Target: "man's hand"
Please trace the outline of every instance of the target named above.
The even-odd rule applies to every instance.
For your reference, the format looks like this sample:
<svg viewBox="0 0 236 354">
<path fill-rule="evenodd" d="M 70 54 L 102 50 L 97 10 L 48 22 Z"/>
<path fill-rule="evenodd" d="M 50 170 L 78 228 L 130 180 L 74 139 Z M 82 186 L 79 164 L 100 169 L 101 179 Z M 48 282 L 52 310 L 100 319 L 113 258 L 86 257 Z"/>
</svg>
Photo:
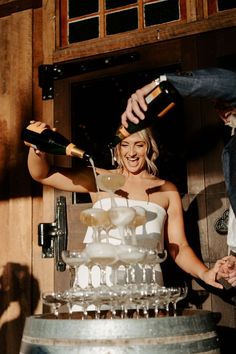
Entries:
<svg viewBox="0 0 236 354">
<path fill-rule="evenodd" d="M 141 120 L 145 119 L 145 113 L 147 110 L 147 105 L 144 98 L 153 88 L 157 85 L 155 81 L 152 81 L 152 82 L 139 89 L 134 93 L 131 96 L 128 100 L 127 104 L 126 109 L 122 115 L 121 116 L 121 121 L 122 125 L 127 128 L 128 126 L 128 121 L 138 124 L 140 119 Z"/>
<path fill-rule="evenodd" d="M 217 279 L 219 282 L 222 278 L 223 279 L 229 283 L 232 287 L 236 287 L 236 257 L 234 256 L 227 256 L 218 261 L 219 262 L 220 262 L 219 270 L 218 270 L 217 275 Z"/>
</svg>

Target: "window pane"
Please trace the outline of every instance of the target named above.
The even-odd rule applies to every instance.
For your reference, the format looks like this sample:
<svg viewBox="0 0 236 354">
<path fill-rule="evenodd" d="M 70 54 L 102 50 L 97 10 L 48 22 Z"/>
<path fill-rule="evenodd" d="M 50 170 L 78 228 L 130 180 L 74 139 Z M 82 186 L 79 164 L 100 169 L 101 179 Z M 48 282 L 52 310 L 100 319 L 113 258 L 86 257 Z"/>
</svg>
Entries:
<svg viewBox="0 0 236 354">
<path fill-rule="evenodd" d="M 69 7 L 68 5 L 69 11 L 69 18 L 73 18 L 89 14 L 96 12 L 98 12 L 99 5 L 98 4 L 99 0 L 69 0 Z"/>
<path fill-rule="evenodd" d="M 219 11 L 228 10 L 226 9 L 236 8 L 236 1 L 234 0 L 218 0 L 218 7 Z"/>
<path fill-rule="evenodd" d="M 138 15 L 137 8 L 121 11 L 106 15 L 106 31 L 107 35 L 115 34 L 133 30 L 138 28 Z"/>
<path fill-rule="evenodd" d="M 137 0 L 107 0 L 105 1 L 106 7 L 106 9 L 111 9 L 127 5 L 132 4 L 136 4 L 137 2 Z"/>
<path fill-rule="evenodd" d="M 78 42 L 95 38 L 99 38 L 99 21 L 98 17 L 94 17 L 86 20 L 83 20 L 75 22 L 69 24 L 69 43 L 71 43 Z"/>
<path fill-rule="evenodd" d="M 178 20 L 180 16 L 179 11 L 179 1 L 177 0 L 161 0 L 160 2 L 154 3 L 144 5 L 144 9 L 145 27 L 149 26 L 173 21 Z"/>
</svg>

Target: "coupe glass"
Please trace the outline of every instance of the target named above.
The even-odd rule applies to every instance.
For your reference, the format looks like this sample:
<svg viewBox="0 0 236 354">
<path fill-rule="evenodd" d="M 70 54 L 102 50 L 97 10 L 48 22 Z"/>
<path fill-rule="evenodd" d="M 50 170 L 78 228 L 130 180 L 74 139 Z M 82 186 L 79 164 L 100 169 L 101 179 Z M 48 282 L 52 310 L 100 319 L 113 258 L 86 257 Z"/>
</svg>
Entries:
<svg viewBox="0 0 236 354">
<path fill-rule="evenodd" d="M 59 314 L 59 309 L 61 306 L 66 304 L 65 298 L 64 300 L 61 292 L 43 292 L 41 296 L 43 304 L 44 304 L 48 306 L 52 309 L 52 311 L 56 318 L 58 318 Z"/>
<path fill-rule="evenodd" d="M 107 211 L 103 209 L 99 208 L 89 208 L 82 211 L 81 210 L 80 216 L 80 220 L 84 225 L 89 226 L 93 228 L 93 238 L 94 242 L 99 242 L 100 240 L 100 234 L 103 229 L 105 230 L 109 228 L 111 224 L 110 221 Z"/>
<path fill-rule="evenodd" d="M 69 250 L 63 250 L 61 256 L 62 256 L 62 260 L 67 264 L 70 270 L 71 275 L 71 279 L 70 284 L 71 290 L 77 291 L 80 288 L 78 280 L 78 270 L 81 265 L 86 265 L 89 261 L 88 255 L 85 251 Z"/>
<path fill-rule="evenodd" d="M 116 310 L 118 302 L 117 301 L 117 294 L 113 287 L 103 286 L 101 286 L 95 289 L 94 304 L 96 308 L 95 311 L 95 319 L 100 319 L 101 317 L 101 310 L 103 309 L 107 311 L 108 309 L 109 313 L 109 318 L 112 319 L 116 317 Z M 108 312 L 106 315 L 107 316 Z"/>
<path fill-rule="evenodd" d="M 73 312 L 73 303 L 71 293 L 71 289 L 68 289 L 70 290 L 66 290 L 62 295 L 62 298 L 65 302 L 67 306 L 69 315 L 69 319 L 71 319 Z"/>
<path fill-rule="evenodd" d="M 97 242 L 93 242 L 86 245 L 86 252 L 88 255 L 91 262 L 95 265 L 99 267 L 100 271 L 100 285 L 95 288 L 94 291 L 95 295 L 94 300 L 94 304 L 96 308 L 95 317 L 96 319 L 100 318 L 101 310 L 101 305 L 112 305 L 113 301 L 113 293 L 107 284 L 106 273 L 107 267 L 115 265 L 117 261 L 116 246 L 108 243 Z M 112 312 L 114 316 L 115 312 L 113 307 Z"/>
<path fill-rule="evenodd" d="M 177 288 L 178 296 L 177 295 L 173 298 L 171 295 L 171 301 L 173 305 L 174 313 L 175 316 L 177 313 L 177 303 L 185 298 L 187 298 L 186 297 L 188 293 L 188 287 L 186 282 L 184 281 L 174 287 L 176 290 Z"/>
<path fill-rule="evenodd" d="M 159 286 L 157 283 L 156 285 L 152 285 L 154 295 L 153 298 L 153 302 L 155 313 L 155 317 L 158 317 L 160 308 L 161 309 L 163 309 L 169 314 L 170 295 L 170 291 L 167 287 L 163 286 Z"/>
<path fill-rule="evenodd" d="M 101 174 L 97 176 L 96 175 L 97 185 L 100 191 L 101 190 L 108 192 L 111 199 L 111 206 L 115 208 L 116 204 L 114 197 L 114 192 L 120 189 L 125 183 L 126 178 L 124 175 L 112 173 L 110 174 Z"/>
<path fill-rule="evenodd" d="M 151 284 L 156 282 L 156 271 L 155 266 L 165 261 L 167 257 L 167 251 L 165 250 L 160 251 L 156 250 L 148 249 L 147 251 L 147 255 L 145 259 L 145 270 L 147 270 L 147 268 L 150 268 L 152 272 Z"/>
<path fill-rule="evenodd" d="M 156 252 L 156 259 L 157 263 L 161 263 L 165 261 L 167 257 L 167 255 L 168 255 L 166 250 L 164 248 L 163 250 L 159 251 Z"/>
<path fill-rule="evenodd" d="M 108 243 L 94 242 L 86 245 L 86 252 L 89 258 L 92 263 L 99 266 L 100 267 L 101 275 L 101 285 L 106 286 L 106 268 L 107 266 L 111 266 L 116 263 L 117 259 L 116 248 L 117 247 L 113 245 Z"/>
<path fill-rule="evenodd" d="M 179 287 L 170 287 L 168 288 L 170 292 L 170 302 L 173 306 L 173 313 L 175 317 L 177 313 L 176 312 L 176 305 L 181 293 L 181 291 Z"/>
<path fill-rule="evenodd" d="M 135 283 L 135 265 L 140 263 L 145 259 L 146 255 L 146 250 L 143 248 L 137 246 L 121 244 L 116 246 L 117 248 L 117 255 L 119 260 L 125 265 L 126 283 L 127 284 L 131 283 Z M 130 278 L 131 275 L 131 280 Z"/>
<path fill-rule="evenodd" d="M 125 231 L 127 226 L 132 222 L 135 217 L 136 213 L 135 211 L 136 210 L 131 207 L 119 206 L 121 207 L 112 207 L 108 212 L 110 219 L 111 223 L 118 228 L 120 235 L 122 244 L 125 244 Z"/>
<path fill-rule="evenodd" d="M 128 226 L 131 232 L 131 236 L 132 238 L 131 242 L 133 245 L 137 245 L 136 235 L 135 233 L 136 227 L 143 225 L 147 222 L 146 210 L 143 207 L 139 206 L 132 206 L 132 207 L 135 211 L 135 216 L 132 221 Z"/>
<path fill-rule="evenodd" d="M 119 286 L 121 287 L 116 287 L 117 299 L 117 303 L 120 307 L 121 313 L 120 311 L 120 316 L 123 320 L 123 318 L 128 318 L 128 312 L 129 308 L 132 303 L 133 291 L 130 287 L 126 286 Z"/>
<path fill-rule="evenodd" d="M 143 311 L 143 315 L 145 318 L 149 318 L 149 311 L 150 307 L 152 307 L 155 294 L 152 284 L 143 283 L 138 285 L 138 290 L 139 290 L 137 299 L 135 299 L 136 303 L 137 303 L 136 308 L 137 317 L 139 317 L 139 312 L 141 308 Z"/>
</svg>

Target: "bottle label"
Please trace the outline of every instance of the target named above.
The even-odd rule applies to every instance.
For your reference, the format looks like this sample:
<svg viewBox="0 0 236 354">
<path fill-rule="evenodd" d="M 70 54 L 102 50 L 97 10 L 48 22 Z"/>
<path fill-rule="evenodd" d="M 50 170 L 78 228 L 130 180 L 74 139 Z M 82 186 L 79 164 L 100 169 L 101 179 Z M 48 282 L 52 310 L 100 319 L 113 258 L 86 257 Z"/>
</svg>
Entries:
<svg viewBox="0 0 236 354">
<path fill-rule="evenodd" d="M 149 104 L 158 96 L 162 93 L 162 91 L 160 87 L 161 86 L 158 86 L 154 88 L 145 98 L 146 103 Z"/>
</svg>

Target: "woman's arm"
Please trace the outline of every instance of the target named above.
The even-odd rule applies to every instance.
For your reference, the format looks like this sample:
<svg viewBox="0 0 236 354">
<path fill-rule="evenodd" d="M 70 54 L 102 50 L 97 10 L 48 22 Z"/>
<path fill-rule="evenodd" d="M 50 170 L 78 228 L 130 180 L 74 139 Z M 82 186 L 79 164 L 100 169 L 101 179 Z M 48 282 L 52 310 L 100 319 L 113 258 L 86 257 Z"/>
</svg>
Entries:
<svg viewBox="0 0 236 354">
<path fill-rule="evenodd" d="M 33 179 L 39 182 L 43 183 L 43 180 L 48 176 L 50 168 L 50 164 L 48 155 L 45 153 L 38 151 L 37 152 L 34 148 L 30 147 L 29 149 L 28 158 L 28 168 L 29 172 Z"/>
<path fill-rule="evenodd" d="M 210 285 L 218 288 L 222 288 L 222 285 L 216 282 L 216 276 L 219 266 L 216 264 L 212 269 L 208 269 L 204 263 L 200 260 L 189 245 L 187 239 L 186 239 L 181 199 L 177 190 L 172 189 L 169 193 L 169 206 L 167 212 L 168 216 L 167 223 L 167 239 L 168 249 L 172 257 L 178 266 L 186 272 Z"/>
<path fill-rule="evenodd" d="M 30 174 L 34 180 L 42 184 L 61 190 L 74 192 L 85 193 L 96 192 L 96 185 L 94 176 L 93 171 L 91 167 L 87 167 L 79 168 L 75 170 L 70 168 L 63 168 L 55 167 L 51 166 L 48 155 L 44 153 L 39 152 L 35 152 L 33 148 L 30 147 L 28 157 L 28 167 Z"/>
<path fill-rule="evenodd" d="M 56 168 L 51 165 L 50 157 L 47 154 L 34 149 L 29 147 L 28 162 L 28 167 L 30 174 L 34 180 L 38 182 L 61 190 L 75 192 L 85 193 L 92 192 L 96 192 L 96 185 L 93 171 L 92 167 L 88 166 L 82 167 L 75 170 L 68 168 Z M 43 127 L 47 126 L 43 123 L 39 122 L 35 122 L 32 124 L 37 124 L 37 127 L 40 123 Z"/>
</svg>

